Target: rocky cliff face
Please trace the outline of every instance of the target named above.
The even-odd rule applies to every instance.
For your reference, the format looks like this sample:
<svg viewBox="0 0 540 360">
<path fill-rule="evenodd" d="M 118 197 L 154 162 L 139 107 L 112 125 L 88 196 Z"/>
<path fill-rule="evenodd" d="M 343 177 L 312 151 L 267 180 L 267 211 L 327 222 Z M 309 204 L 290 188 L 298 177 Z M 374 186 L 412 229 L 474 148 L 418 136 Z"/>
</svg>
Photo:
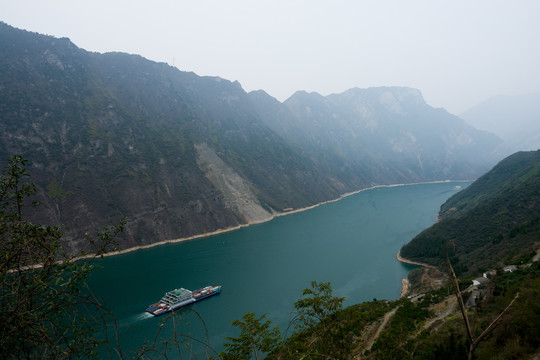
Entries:
<svg viewBox="0 0 540 360">
<path fill-rule="evenodd" d="M 375 183 L 380 184 L 475 177 L 492 163 L 491 152 L 497 142 L 495 138 L 462 126 L 455 117 L 425 105 L 417 90 L 397 88 L 352 89 L 343 94 L 325 97 L 300 92 L 282 104 L 262 92 L 246 94 L 239 84 L 215 77 L 202 77 L 136 56 L 118 53 L 98 54 L 81 50 L 69 41 L 18 30 L 0 22 L 0 162 L 5 163 L 8 155 L 23 154 L 29 161 L 29 171 L 38 186 L 38 198 L 44 205 L 32 216 L 39 221 L 64 224 L 67 244 L 74 249 L 84 248 L 84 232 L 117 222 L 124 215 L 128 222 L 120 243 L 125 247 L 194 235 L 254 221 L 262 221 L 287 208 L 305 207 Z"/>
<path fill-rule="evenodd" d="M 273 103 L 260 92 L 250 94 L 252 101 L 257 103 L 261 117 L 266 124 L 305 154 L 309 154 L 319 165 L 334 173 L 342 173 L 342 177 L 360 182 L 368 180 L 379 183 L 421 181 L 441 179 L 474 178 L 491 167 L 501 156 L 498 150 L 501 140 L 494 135 L 476 130 L 457 117 L 441 109 L 435 109 L 426 104 L 420 92 L 415 89 L 395 87 L 382 87 L 367 89 L 351 89 L 343 93 L 324 97 L 315 93 L 298 92 L 282 104 Z M 369 179 L 362 177 L 369 173 Z"/>
<path fill-rule="evenodd" d="M 197 156 L 197 163 L 207 178 L 212 183 L 215 190 L 223 197 L 226 208 L 245 223 L 250 223 L 266 221 L 272 218 L 272 214 L 261 206 L 260 202 L 254 194 L 247 180 L 243 178 L 230 167 L 205 143 L 195 145 Z"/>
</svg>

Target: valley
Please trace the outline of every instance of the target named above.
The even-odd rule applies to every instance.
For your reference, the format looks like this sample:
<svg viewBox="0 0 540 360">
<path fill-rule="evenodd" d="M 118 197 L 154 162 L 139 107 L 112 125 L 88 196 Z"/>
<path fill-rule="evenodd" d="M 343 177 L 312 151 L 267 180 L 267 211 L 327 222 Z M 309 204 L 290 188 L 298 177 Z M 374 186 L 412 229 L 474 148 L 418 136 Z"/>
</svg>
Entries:
<svg viewBox="0 0 540 360">
<path fill-rule="evenodd" d="M 344 194 L 379 185 L 473 179 L 489 169 L 499 158 L 500 139 L 491 134 L 474 129 L 458 117 L 427 105 L 419 90 L 401 87 L 355 88 L 325 97 L 315 93 L 298 92 L 282 103 L 262 91 L 246 93 L 238 83 L 217 77 L 201 76 L 126 53 L 92 53 L 78 47 L 66 38 L 56 38 L 20 30 L 3 23 L 0 27 L 0 85 L 0 131 L 0 165 L 4 165 L 10 155 L 21 154 L 29 161 L 29 171 L 38 189 L 35 199 L 45 206 L 30 215 L 35 221 L 63 224 L 64 244 L 71 252 L 88 251 L 83 234 L 126 219 L 124 230 L 118 240 L 121 249 L 200 235 L 264 220 L 287 209 L 299 209 L 338 198 Z"/>
</svg>

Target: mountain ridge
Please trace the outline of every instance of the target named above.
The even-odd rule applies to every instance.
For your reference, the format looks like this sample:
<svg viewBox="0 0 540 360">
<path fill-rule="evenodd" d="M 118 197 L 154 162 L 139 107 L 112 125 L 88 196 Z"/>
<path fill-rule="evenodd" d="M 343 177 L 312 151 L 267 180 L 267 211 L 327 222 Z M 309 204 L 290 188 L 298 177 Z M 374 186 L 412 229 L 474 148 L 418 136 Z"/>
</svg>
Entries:
<svg viewBox="0 0 540 360">
<path fill-rule="evenodd" d="M 399 95 L 398 87 L 367 91 L 388 93 L 385 105 L 361 100 L 377 116 L 367 119 L 360 112 L 340 110 L 336 102 L 343 101 L 344 95 L 320 96 L 309 94 L 300 102 L 298 94 L 281 103 L 264 92 L 245 93 L 239 83 L 216 77 L 203 77 L 134 55 L 115 52 L 100 54 L 80 49 L 66 38 L 60 39 L 16 29 L 0 22 L 0 165 L 4 164 L 9 155 L 22 154 L 30 161 L 29 171 L 38 188 L 38 199 L 44 206 L 31 216 L 38 221 L 64 224 L 67 245 L 74 249 L 83 248 L 85 239 L 80 234 L 120 220 L 124 216 L 128 220 L 119 244 L 127 248 L 165 240 L 182 238 L 238 226 L 290 208 L 297 209 L 338 198 L 342 194 L 377 185 L 476 177 L 496 159 L 497 137 L 469 128 L 459 127 L 452 117 L 425 105 L 422 109 L 404 100 L 391 102 Z M 445 139 L 447 146 L 436 161 L 428 161 L 436 141 L 430 140 L 430 135 L 408 129 L 417 117 L 428 123 L 448 123 L 448 135 L 439 132 L 436 139 Z M 380 129 L 382 124 L 389 129 L 399 125 L 390 143 Z M 367 134 L 362 130 L 373 120 L 380 131 Z M 400 106 L 406 112 L 398 117 L 388 116 Z M 318 117 L 304 113 L 307 107 L 319 110 Z M 455 133 L 469 139 L 470 144 L 460 142 Z"/>
</svg>

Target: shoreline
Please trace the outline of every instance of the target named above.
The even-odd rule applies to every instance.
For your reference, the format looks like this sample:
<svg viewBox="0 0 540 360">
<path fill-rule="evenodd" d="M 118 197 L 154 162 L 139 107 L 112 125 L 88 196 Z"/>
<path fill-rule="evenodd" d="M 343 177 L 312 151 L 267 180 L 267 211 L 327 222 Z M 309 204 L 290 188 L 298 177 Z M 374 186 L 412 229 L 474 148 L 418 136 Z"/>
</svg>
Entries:
<svg viewBox="0 0 540 360">
<path fill-rule="evenodd" d="M 437 267 L 428 264 L 414 261 L 404 258 L 401 255 L 401 249 L 396 255 L 396 257 L 398 261 L 406 264 L 415 265 L 428 268 L 432 268 L 434 269 Z"/>
<path fill-rule="evenodd" d="M 218 229 L 214 231 L 199 234 L 181 238 L 164 240 L 149 244 L 135 246 L 125 249 L 108 252 L 101 255 L 105 257 L 126 254 L 134 251 L 146 249 L 162 245 L 194 240 L 241 229 L 246 227 L 271 221 L 275 218 L 305 211 L 310 210 L 323 205 L 339 201 L 345 198 L 362 192 L 379 188 L 387 188 L 417 185 L 456 182 L 468 182 L 472 180 L 438 180 L 440 181 L 421 182 L 400 184 L 376 185 L 358 190 L 342 194 L 336 199 L 329 200 L 306 207 L 284 212 L 277 212 L 266 219 L 258 221 L 251 221 L 247 223 L 226 228 Z M 400 262 L 416 265 L 431 267 L 431 265 L 413 262 L 400 257 L 400 253 L 398 252 L 397 257 Z M 90 258 L 96 255 L 94 254 L 90 254 L 85 256 L 75 258 L 77 259 Z"/>
<path fill-rule="evenodd" d="M 428 268 L 435 268 L 434 266 L 424 263 L 413 261 L 402 257 L 401 255 L 401 251 L 400 249 L 396 255 L 396 258 L 399 262 L 411 265 L 415 265 Z M 402 282 L 401 291 L 399 298 L 400 299 L 407 297 L 410 291 L 410 282 L 408 278 L 404 278 L 400 281 Z"/>
</svg>

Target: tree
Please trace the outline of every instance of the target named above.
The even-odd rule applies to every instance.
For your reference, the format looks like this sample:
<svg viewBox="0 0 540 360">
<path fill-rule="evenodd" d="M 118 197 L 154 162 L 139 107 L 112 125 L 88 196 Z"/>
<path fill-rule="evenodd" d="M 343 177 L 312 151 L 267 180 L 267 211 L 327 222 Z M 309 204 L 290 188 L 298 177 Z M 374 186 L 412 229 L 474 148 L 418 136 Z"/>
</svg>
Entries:
<svg viewBox="0 0 540 360">
<path fill-rule="evenodd" d="M 296 327 L 299 328 L 307 328 L 312 327 L 319 323 L 322 327 L 326 326 L 327 319 L 338 312 L 342 309 L 342 304 L 345 299 L 346 298 L 333 296 L 330 282 L 321 282 L 311 281 L 311 288 L 307 288 L 302 291 L 303 298 L 294 303 L 295 308 L 298 312 L 298 321 Z"/>
<path fill-rule="evenodd" d="M 46 358 L 65 359 L 75 357 L 97 357 L 96 347 L 108 341 L 107 320 L 110 314 L 86 289 L 86 280 L 94 267 L 93 261 L 114 245 L 114 237 L 123 229 L 124 221 L 118 226 L 105 228 L 97 233 L 94 239 L 87 235 L 87 240 L 94 245 L 95 255 L 83 259 L 75 260 L 82 253 L 67 257 L 60 241 L 63 234 L 59 227 L 33 223 L 25 219 L 23 211 L 28 204 L 29 198 L 36 193 L 35 185 L 30 182 L 25 167 L 26 161 L 20 156 L 10 157 L 5 176 L 0 176 L 0 346 L 3 358 Z M 118 354 L 122 358 L 121 348 L 117 348 Z M 36 202 L 31 206 L 39 206 Z"/>
<path fill-rule="evenodd" d="M 345 358 L 350 349 L 351 340 L 345 337 L 340 326 L 334 321 L 336 316 L 342 309 L 342 304 L 346 298 L 333 296 L 333 292 L 331 287 L 330 282 L 321 282 L 311 281 L 311 288 L 307 288 L 302 291 L 304 297 L 293 304 L 298 313 L 295 328 L 303 330 L 310 329 L 311 335 L 310 346 L 306 347 L 303 351 L 309 353 L 309 358 L 337 359 L 340 358 Z"/>
<path fill-rule="evenodd" d="M 276 327 L 271 328 L 271 320 L 266 320 L 266 315 L 262 315 L 260 318 L 256 318 L 254 312 L 248 312 L 242 316 L 243 321 L 235 320 L 231 324 L 240 328 L 241 332 L 240 336 L 235 338 L 227 337 L 230 342 L 225 344 L 226 353 L 220 353 L 221 358 L 227 360 L 233 360 L 248 359 L 252 358 L 259 359 L 265 354 L 271 352 L 277 348 L 280 340 L 280 330 Z"/>
</svg>

